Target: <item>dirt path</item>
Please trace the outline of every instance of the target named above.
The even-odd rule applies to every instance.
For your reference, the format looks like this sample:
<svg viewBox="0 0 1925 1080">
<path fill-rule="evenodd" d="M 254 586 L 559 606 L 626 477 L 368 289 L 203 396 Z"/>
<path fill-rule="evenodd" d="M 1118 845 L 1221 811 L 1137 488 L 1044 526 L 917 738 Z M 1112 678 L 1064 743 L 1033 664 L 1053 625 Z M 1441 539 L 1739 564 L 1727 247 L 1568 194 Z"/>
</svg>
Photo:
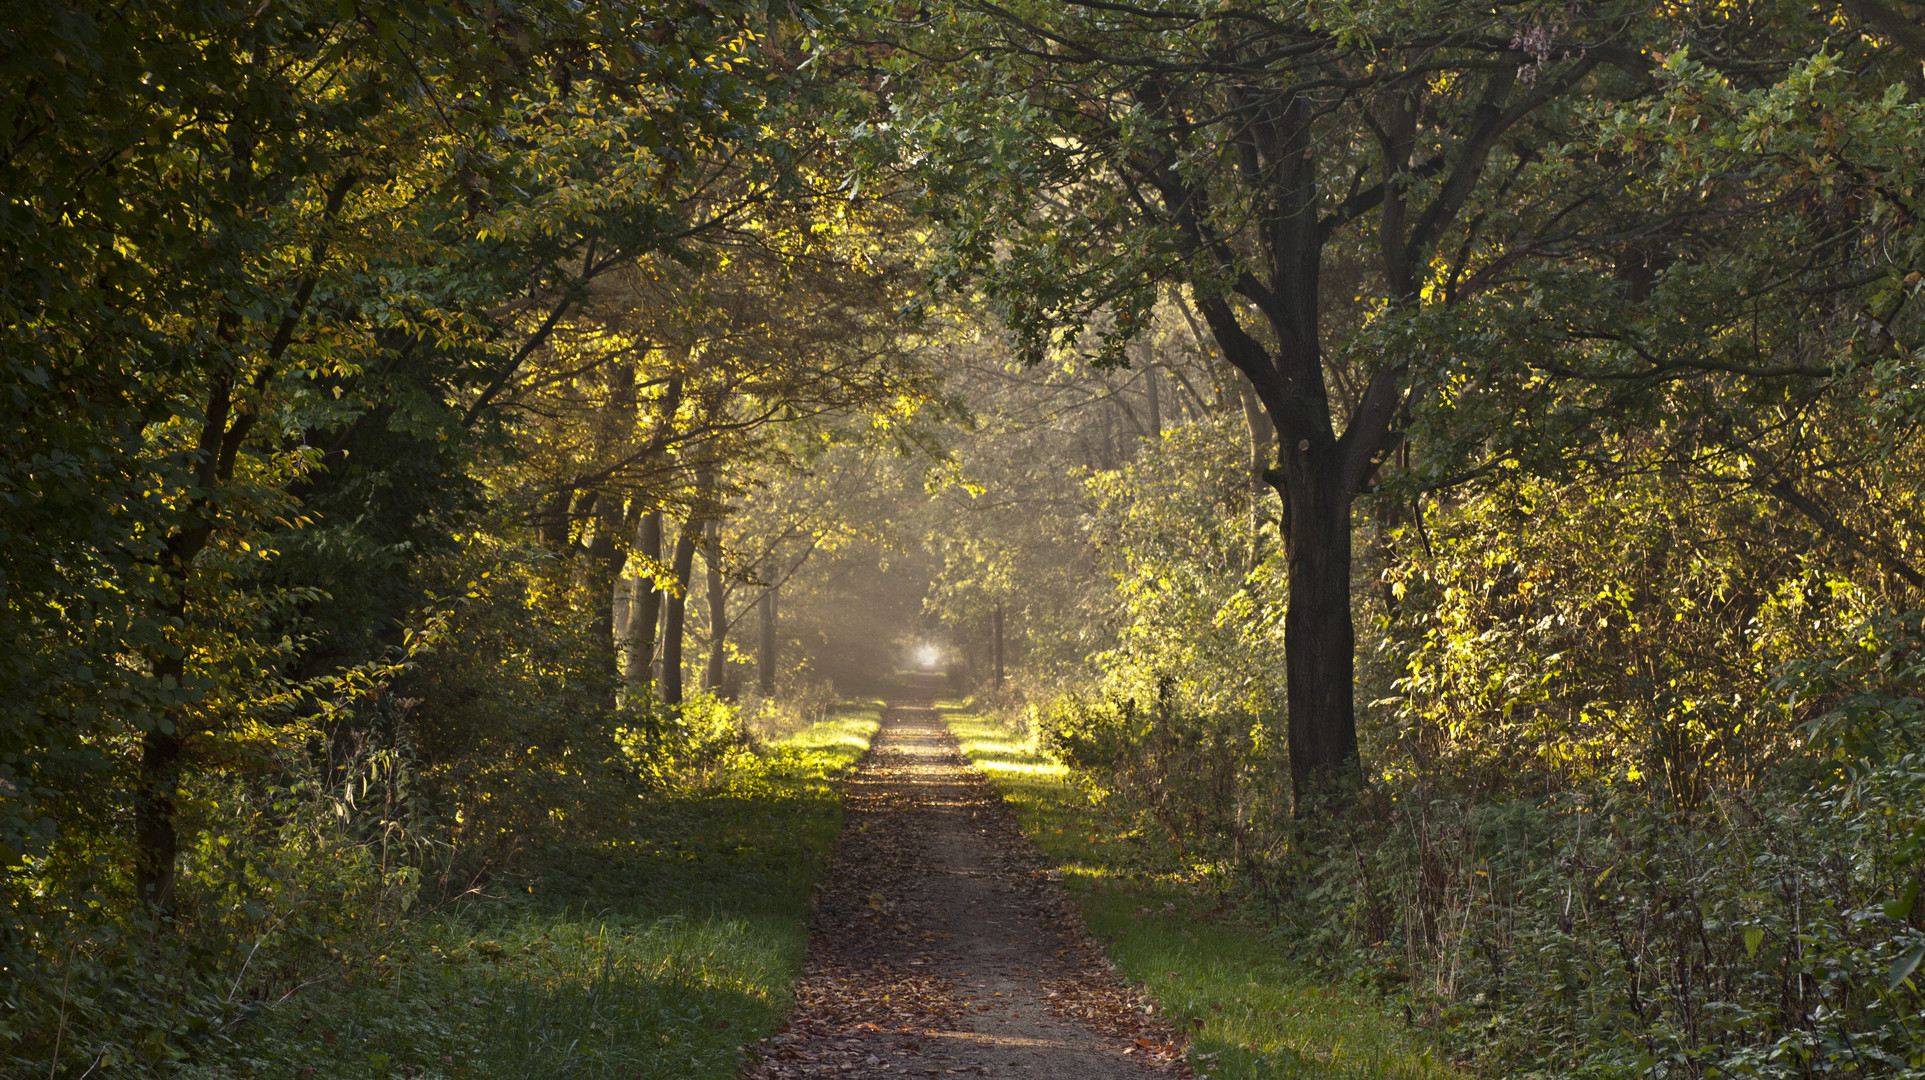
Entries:
<svg viewBox="0 0 1925 1080">
<path fill-rule="evenodd" d="M 1103 1080 L 1181 1075 L 1181 1050 L 1109 968 L 1083 927 L 1072 900 L 1055 884 L 991 787 L 962 755 L 926 697 L 895 702 L 886 711 L 871 751 L 845 788 L 846 819 L 838 854 L 818 895 L 808 963 L 791 1020 L 760 1047 L 747 1072 L 751 1077 L 944 1075 L 951 1074 Z M 934 679 L 911 689 L 934 695 Z"/>
</svg>

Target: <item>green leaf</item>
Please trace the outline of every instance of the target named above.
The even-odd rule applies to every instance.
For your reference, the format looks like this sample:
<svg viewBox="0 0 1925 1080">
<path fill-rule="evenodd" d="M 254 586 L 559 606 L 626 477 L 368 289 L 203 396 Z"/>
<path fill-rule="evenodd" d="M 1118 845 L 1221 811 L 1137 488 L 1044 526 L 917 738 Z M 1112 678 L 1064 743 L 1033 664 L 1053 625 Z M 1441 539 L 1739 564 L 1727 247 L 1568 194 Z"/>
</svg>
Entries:
<svg viewBox="0 0 1925 1080">
<path fill-rule="evenodd" d="M 1745 929 L 1743 936 L 1744 944 L 1748 957 L 1755 957 L 1758 948 L 1764 937 L 1764 931 L 1756 926 Z"/>
<path fill-rule="evenodd" d="M 1914 945 L 1894 961 L 1888 971 L 1888 990 L 1895 991 L 1918 967 L 1921 961 L 1925 959 L 1925 941 Z"/>
<path fill-rule="evenodd" d="M 1915 905 L 1919 891 L 1919 884 L 1915 879 L 1899 897 L 1884 904 L 1882 910 L 1887 917 L 1897 920 L 1903 920 L 1910 915 Z"/>
</svg>

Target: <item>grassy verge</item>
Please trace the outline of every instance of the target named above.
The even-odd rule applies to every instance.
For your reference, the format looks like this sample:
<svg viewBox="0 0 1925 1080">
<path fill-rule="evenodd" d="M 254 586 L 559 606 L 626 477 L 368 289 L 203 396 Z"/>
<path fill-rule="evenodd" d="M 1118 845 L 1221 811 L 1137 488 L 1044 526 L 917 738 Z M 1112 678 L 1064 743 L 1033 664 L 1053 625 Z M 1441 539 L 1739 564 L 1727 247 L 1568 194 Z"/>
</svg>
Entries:
<svg viewBox="0 0 1925 1080">
<path fill-rule="evenodd" d="M 351 959 L 209 1043 L 204 1059 L 185 1070 L 188 1077 L 461 1078 L 604 1080 L 723 1078 L 737 1074 L 742 1045 L 771 1032 L 783 1014 L 804 954 L 808 900 L 842 819 L 834 778 L 858 759 L 878 724 L 874 709 L 846 714 L 780 741 L 755 766 L 742 768 L 709 790 L 652 800 L 635 837 L 585 850 L 554 850 L 528 863 L 520 877 L 491 884 L 492 896 L 357 935 L 381 943 L 379 954 Z"/>
<path fill-rule="evenodd" d="M 1246 1078 L 1439 1078 L 1456 1076 L 1421 1031 L 1408 1028 L 1401 1015 L 1373 992 L 1323 983 L 1301 964 L 1293 963 L 1275 938 L 1200 896 L 1173 859 L 1161 866 L 1073 783 L 1066 770 L 1037 751 L 1029 740 L 988 718 L 945 708 L 945 718 L 967 753 L 1015 809 L 1024 831 L 1057 866 L 1089 925 L 1125 978 L 1143 984 L 1160 1009 L 1192 1034 L 1191 1067 L 1218 1080 Z"/>
</svg>

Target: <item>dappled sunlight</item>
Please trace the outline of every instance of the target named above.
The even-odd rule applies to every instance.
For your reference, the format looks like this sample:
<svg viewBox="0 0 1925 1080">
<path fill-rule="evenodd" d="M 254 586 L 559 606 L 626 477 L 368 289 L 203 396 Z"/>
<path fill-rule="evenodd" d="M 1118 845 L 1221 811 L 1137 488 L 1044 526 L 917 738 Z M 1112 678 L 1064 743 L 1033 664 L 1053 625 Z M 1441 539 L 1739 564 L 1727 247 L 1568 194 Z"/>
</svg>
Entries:
<svg viewBox="0 0 1925 1080">
<path fill-rule="evenodd" d="M 973 756 L 1017 758 L 1032 756 L 1032 752 L 1027 745 L 1015 742 L 972 738 L 969 752 Z"/>
<path fill-rule="evenodd" d="M 985 772 L 1057 777 L 1066 775 L 1066 770 L 1059 764 L 1048 762 L 1024 762 L 998 759 L 987 757 L 976 758 L 972 755 L 975 764 Z"/>
</svg>

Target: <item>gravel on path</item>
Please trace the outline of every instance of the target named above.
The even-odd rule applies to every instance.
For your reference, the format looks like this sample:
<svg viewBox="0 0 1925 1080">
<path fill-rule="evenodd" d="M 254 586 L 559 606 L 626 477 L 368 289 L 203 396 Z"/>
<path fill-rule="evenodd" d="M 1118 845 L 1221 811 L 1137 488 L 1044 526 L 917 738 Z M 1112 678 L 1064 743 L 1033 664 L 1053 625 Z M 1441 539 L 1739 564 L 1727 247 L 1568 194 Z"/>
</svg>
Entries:
<svg viewBox="0 0 1925 1080">
<path fill-rule="evenodd" d="M 890 704 L 871 748 L 844 790 L 845 820 L 838 853 L 817 895 L 807 964 L 792 1015 L 781 1031 L 756 1046 L 745 1073 L 759 1080 L 812 1076 L 874 1077 L 967 1075 L 1105 1080 L 1184 1076 L 1182 1046 L 1139 994 L 1119 980 L 1085 929 L 1075 904 L 1055 881 L 986 779 L 964 757 L 932 705 L 936 679 L 927 678 L 910 689 L 923 695 Z"/>
</svg>

